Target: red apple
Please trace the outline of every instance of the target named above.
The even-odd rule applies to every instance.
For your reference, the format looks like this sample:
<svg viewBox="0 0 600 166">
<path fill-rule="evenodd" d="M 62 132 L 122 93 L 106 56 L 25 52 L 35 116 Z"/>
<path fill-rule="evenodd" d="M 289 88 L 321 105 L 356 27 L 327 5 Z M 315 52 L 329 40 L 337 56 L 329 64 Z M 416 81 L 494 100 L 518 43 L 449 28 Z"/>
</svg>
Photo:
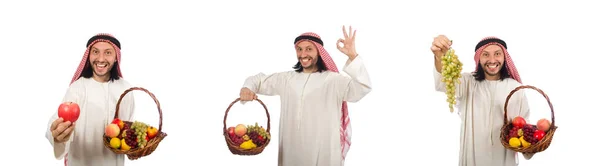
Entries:
<svg viewBox="0 0 600 166">
<path fill-rule="evenodd" d="M 534 138 L 539 141 L 545 136 L 545 132 L 541 130 L 539 130 L 539 129 L 535 131 L 534 134 Z"/>
<path fill-rule="evenodd" d="M 228 133 L 230 137 L 236 136 L 235 135 L 235 127 L 229 127 L 228 129 Z"/>
<path fill-rule="evenodd" d="M 69 102 L 63 102 L 65 103 L 61 103 L 58 109 L 58 117 L 63 118 L 65 122 L 68 121 L 69 121 L 73 123 L 77 121 L 79 117 L 80 113 L 80 108 L 77 103 Z"/>
<path fill-rule="evenodd" d="M 123 129 L 124 125 L 124 122 L 121 120 L 117 118 L 115 119 L 110 123 L 118 125 L 120 129 Z"/>
<path fill-rule="evenodd" d="M 549 120 L 543 118 L 543 119 L 538 120 L 537 125 L 537 127 L 538 129 L 543 131 L 546 132 L 550 129 L 550 126 L 551 124 Z"/>
<path fill-rule="evenodd" d="M 518 116 L 514 118 L 512 122 L 512 125 L 515 127 L 519 128 L 519 129 L 523 127 L 526 123 L 525 119 L 519 116 Z"/>
</svg>

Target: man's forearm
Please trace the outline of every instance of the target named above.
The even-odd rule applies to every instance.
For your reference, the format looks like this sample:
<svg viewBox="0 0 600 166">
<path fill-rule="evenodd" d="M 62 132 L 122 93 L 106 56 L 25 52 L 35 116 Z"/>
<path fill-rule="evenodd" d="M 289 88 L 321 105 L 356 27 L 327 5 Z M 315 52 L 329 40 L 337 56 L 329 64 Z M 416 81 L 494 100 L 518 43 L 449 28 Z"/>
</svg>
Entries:
<svg viewBox="0 0 600 166">
<path fill-rule="evenodd" d="M 441 61 L 441 57 L 437 56 L 434 55 L 434 64 L 436 69 L 438 73 L 441 73 L 442 65 Z"/>
</svg>

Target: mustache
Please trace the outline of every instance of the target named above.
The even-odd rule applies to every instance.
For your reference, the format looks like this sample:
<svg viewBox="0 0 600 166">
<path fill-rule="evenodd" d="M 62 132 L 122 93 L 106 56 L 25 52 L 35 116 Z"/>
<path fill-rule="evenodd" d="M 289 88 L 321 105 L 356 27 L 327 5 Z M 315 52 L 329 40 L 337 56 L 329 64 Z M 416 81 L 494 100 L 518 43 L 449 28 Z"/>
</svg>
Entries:
<svg viewBox="0 0 600 166">
<path fill-rule="evenodd" d="M 107 61 L 100 61 L 96 60 L 91 63 L 93 64 L 111 64 Z"/>
<path fill-rule="evenodd" d="M 498 62 L 487 62 L 483 64 L 486 65 L 494 65 L 495 64 L 502 65 L 502 63 Z"/>
</svg>

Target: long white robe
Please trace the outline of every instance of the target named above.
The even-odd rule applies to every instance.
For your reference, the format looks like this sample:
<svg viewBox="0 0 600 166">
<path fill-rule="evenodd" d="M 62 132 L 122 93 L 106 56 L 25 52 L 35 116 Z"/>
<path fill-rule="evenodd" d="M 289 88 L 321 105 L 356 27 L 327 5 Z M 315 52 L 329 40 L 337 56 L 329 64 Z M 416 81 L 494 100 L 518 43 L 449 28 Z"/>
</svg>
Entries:
<svg viewBox="0 0 600 166">
<path fill-rule="evenodd" d="M 63 159 L 68 152 L 67 166 L 124 166 L 124 155 L 118 155 L 108 149 L 104 146 L 103 137 L 105 126 L 112 122 L 115 114 L 116 104 L 121 94 L 127 89 L 131 87 L 129 83 L 122 79 L 104 83 L 98 82 L 93 79 L 81 77 L 70 86 L 62 102 L 68 101 L 78 103 L 81 110 L 79 118 L 75 123 L 75 129 L 73 134 L 67 142 L 63 143 L 55 143 L 50 128 L 52 122 L 58 118 L 57 112 L 49 119 L 46 137 L 54 149 L 54 155 L 57 160 Z M 119 118 L 123 120 L 130 121 L 134 112 L 134 107 L 133 92 L 129 92 L 124 98 L 120 105 Z"/>
<path fill-rule="evenodd" d="M 504 104 L 509 93 L 521 84 L 515 80 L 510 78 L 502 80 L 489 80 L 479 81 L 475 80 L 471 73 L 463 73 L 460 79 L 461 83 L 456 89 L 458 108 L 458 114 L 461 119 L 460 151 L 459 156 L 459 166 L 513 166 L 517 165 L 516 152 L 504 148 L 500 141 L 500 131 L 504 121 Z M 509 101 L 507 110 L 508 110 L 507 116 L 509 121 L 517 116 L 522 116 L 529 124 L 529 108 L 526 96 L 523 89 L 516 92 Z M 436 91 L 445 92 L 445 84 L 441 81 L 442 75 L 434 69 L 435 87 Z"/>
<path fill-rule="evenodd" d="M 341 111 L 343 101 L 352 102 L 357 102 L 371 91 L 371 85 L 370 78 L 360 57 L 345 63 L 344 70 L 350 77 L 345 76 L 339 73 L 328 71 L 320 73 L 300 73 L 293 71 L 276 73 L 268 76 L 262 73 L 249 77 L 243 86 L 258 94 L 271 96 L 276 95 L 280 96 L 281 104 L 281 109 L 279 129 L 279 157 L 278 162 L 280 166 L 338 166 L 343 165 L 340 139 Z"/>
</svg>

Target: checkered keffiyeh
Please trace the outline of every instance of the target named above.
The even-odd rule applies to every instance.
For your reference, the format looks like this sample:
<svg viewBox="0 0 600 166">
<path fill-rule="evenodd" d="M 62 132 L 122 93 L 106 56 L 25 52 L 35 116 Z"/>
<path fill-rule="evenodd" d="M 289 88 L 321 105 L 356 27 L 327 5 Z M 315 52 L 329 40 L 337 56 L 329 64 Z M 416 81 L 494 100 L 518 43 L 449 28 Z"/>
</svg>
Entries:
<svg viewBox="0 0 600 166">
<path fill-rule="evenodd" d="M 99 38 L 88 43 L 88 44 L 82 59 L 74 75 L 70 84 L 71 84 L 80 78 L 83 71 L 85 67 L 91 67 L 88 61 L 88 56 L 89 58 L 90 51 L 93 45 L 99 42 L 106 42 L 111 44 L 114 48 L 116 52 L 117 59 L 117 63 L 121 61 L 121 56 L 120 43 L 115 43 L 109 40 L 101 38 L 103 37 L 112 38 L 116 40 L 116 39 L 113 35 L 104 33 L 100 33 L 91 38 Z M 116 69 L 117 69 L 121 75 L 118 76 L 122 77 L 122 75 L 120 71 L 120 67 L 118 64 Z"/>
<path fill-rule="evenodd" d="M 110 43 L 113 47 L 115 49 L 117 58 L 117 62 L 121 62 L 121 52 L 120 50 L 121 46 L 113 35 L 105 33 L 99 33 L 91 38 L 88 42 L 87 47 L 84 54 L 82 59 L 70 83 L 71 84 L 76 81 L 80 78 L 85 67 L 91 67 L 91 66 L 88 61 L 88 56 L 89 58 L 90 51 L 93 45 L 99 42 L 105 42 Z M 67 166 L 68 160 L 68 153 L 67 153 L 64 158 L 64 165 Z M 117 65 L 117 69 L 121 75 L 118 76 L 122 77 L 122 74 L 121 74 L 119 65 Z M 117 43 L 113 42 L 105 38 L 110 38 L 117 42 Z M 96 40 L 91 40 L 94 39 Z"/>
<path fill-rule="evenodd" d="M 342 159 L 344 160 L 348 152 L 351 145 L 351 131 L 352 131 L 348 114 L 347 102 L 343 100 L 342 107 L 342 113 L 340 129 L 340 135 L 342 154 Z M 308 41 L 312 43 L 316 46 L 320 56 L 324 63 L 327 69 L 334 72 L 339 72 L 337 67 L 335 63 L 328 53 L 324 48 L 322 44 L 318 43 L 318 42 L 307 39 L 303 39 L 296 42 L 295 45 L 299 44 L 302 41 Z M 308 36 L 320 39 L 320 36 L 315 33 L 311 32 L 307 32 L 300 35 L 301 36 Z"/>
<path fill-rule="evenodd" d="M 485 48 L 490 45 L 496 45 L 500 46 L 503 51 L 505 56 L 505 60 L 506 68 L 511 78 L 515 79 L 517 82 L 522 83 L 521 80 L 520 76 L 516 68 L 512 59 L 507 51 L 507 47 L 505 42 L 500 39 L 496 37 L 486 37 L 479 42 L 484 45 L 480 46 L 478 45 L 476 49 L 474 58 L 476 65 L 475 72 L 477 72 L 477 69 L 480 65 L 479 60 L 484 48 Z"/>
</svg>

